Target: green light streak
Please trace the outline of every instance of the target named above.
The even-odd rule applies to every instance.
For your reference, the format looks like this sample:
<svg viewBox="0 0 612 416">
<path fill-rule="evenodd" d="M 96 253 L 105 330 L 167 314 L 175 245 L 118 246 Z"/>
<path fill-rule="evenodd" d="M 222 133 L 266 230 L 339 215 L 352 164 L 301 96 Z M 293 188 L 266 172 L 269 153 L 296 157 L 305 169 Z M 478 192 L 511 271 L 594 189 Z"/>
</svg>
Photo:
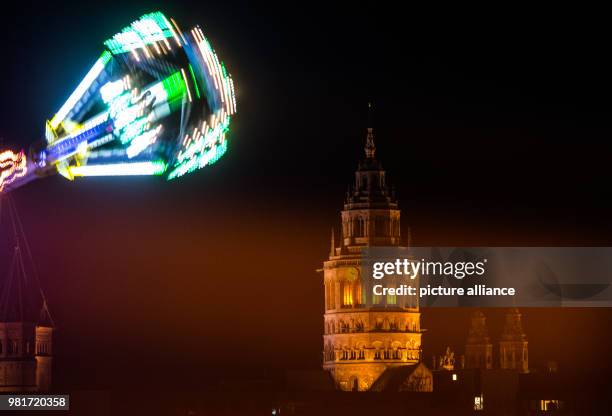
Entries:
<svg viewBox="0 0 612 416">
<path fill-rule="evenodd" d="M 142 47 L 173 36 L 171 29 L 165 16 L 160 12 L 154 12 L 143 16 L 138 20 L 134 22 L 119 33 L 115 34 L 112 38 L 105 41 L 104 44 L 110 51 L 113 55 L 132 51 Z"/>
<path fill-rule="evenodd" d="M 186 92 L 186 86 L 180 71 L 179 70 L 162 81 L 163 87 L 167 94 L 167 100 L 171 101 L 177 98 L 181 98 Z"/>
<path fill-rule="evenodd" d="M 195 88 L 196 94 L 198 99 L 200 98 L 200 94 L 198 86 L 193 69 L 191 64 L 188 64 L 189 68 L 193 81 Z"/>
</svg>

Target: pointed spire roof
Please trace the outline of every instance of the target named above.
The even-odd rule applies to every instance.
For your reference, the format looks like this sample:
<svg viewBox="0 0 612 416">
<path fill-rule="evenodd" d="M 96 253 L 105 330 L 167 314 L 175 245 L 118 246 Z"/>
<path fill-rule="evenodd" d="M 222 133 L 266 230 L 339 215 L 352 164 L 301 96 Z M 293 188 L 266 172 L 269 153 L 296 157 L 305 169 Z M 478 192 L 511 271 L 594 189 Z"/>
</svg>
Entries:
<svg viewBox="0 0 612 416">
<path fill-rule="evenodd" d="M 524 341 L 528 339 L 523 329 L 522 325 L 521 314 L 517 308 L 513 307 L 508 309 L 505 315 L 505 322 L 503 332 L 501 337 L 503 341 Z"/>
<path fill-rule="evenodd" d="M 468 344 L 489 344 L 490 340 L 486 323 L 486 318 L 484 314 L 479 310 L 475 310 L 472 314 L 470 319 L 471 323 L 468 335 Z"/>
<path fill-rule="evenodd" d="M 356 209 L 398 209 L 397 201 L 391 187 L 387 185 L 386 174 L 381 164 L 376 158 L 376 147 L 374 141 L 374 135 L 371 118 L 372 106 L 369 102 L 369 109 L 368 126 L 366 132 L 366 139 L 364 149 L 366 158 L 362 158 L 355 173 L 355 181 L 345 201 L 345 210 Z"/>
<path fill-rule="evenodd" d="M 376 150 L 374 139 L 373 126 L 373 107 L 371 101 L 368 104 L 368 123 L 366 140 L 365 147 L 365 154 L 367 159 L 374 159 Z"/>
<path fill-rule="evenodd" d="M 37 324 L 37 326 L 42 327 L 47 327 L 54 328 L 55 326 L 47 305 L 46 299 L 43 299 L 43 302 L 39 317 Z"/>
<path fill-rule="evenodd" d="M 21 248 L 15 245 L 7 274 L 3 276 L 0 286 L 0 322 L 28 322 L 32 323 L 36 322 L 40 305 L 38 297 L 38 290 L 33 286 L 32 281 L 27 274 L 24 265 Z"/>
<path fill-rule="evenodd" d="M 0 195 L 0 235 L 8 235 L 13 247 L 12 255 L 8 264 L 8 270 L 0 270 L 0 322 L 25 322 L 34 324 L 40 321 L 52 321 L 34 266 L 32 256 L 24 233 L 22 224 L 10 195 Z M 2 206 L 8 211 L 7 215 L 2 215 Z M 6 217 L 10 221 L 3 221 Z"/>
<path fill-rule="evenodd" d="M 360 161 L 358 169 L 360 171 L 378 171 L 383 172 L 382 166 L 376 158 L 376 149 L 374 132 L 373 113 L 373 106 L 370 101 L 368 104 L 368 110 L 366 134 L 366 138 L 364 148 L 365 158 Z"/>
<path fill-rule="evenodd" d="M 375 153 L 376 149 L 374 141 L 374 137 L 373 128 L 368 126 L 367 131 L 365 150 L 366 158 L 371 159 L 375 158 Z"/>
</svg>

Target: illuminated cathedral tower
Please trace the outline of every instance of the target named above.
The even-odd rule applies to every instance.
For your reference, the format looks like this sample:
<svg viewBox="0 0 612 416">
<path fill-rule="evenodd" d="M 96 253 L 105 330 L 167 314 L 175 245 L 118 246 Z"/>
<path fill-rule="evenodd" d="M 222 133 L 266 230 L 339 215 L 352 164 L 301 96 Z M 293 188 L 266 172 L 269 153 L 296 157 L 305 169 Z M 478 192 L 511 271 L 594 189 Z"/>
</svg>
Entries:
<svg viewBox="0 0 612 416">
<path fill-rule="evenodd" d="M 481 311 L 475 311 L 471 317 L 471 324 L 465 349 L 465 367 L 470 368 L 491 369 L 493 366 L 493 346 L 490 341 L 486 324 L 486 319 L 484 315 Z"/>
<path fill-rule="evenodd" d="M 402 296 L 375 296 L 362 288 L 360 277 L 363 248 L 371 246 L 400 246 L 400 211 L 394 194 L 386 182 L 385 172 L 375 156 L 376 151 L 372 127 L 368 128 L 365 149 L 365 156 L 358 165 L 354 185 L 348 193 L 341 214 L 342 228 L 340 241 L 337 245 L 333 229 L 329 259 L 323 263 L 325 298 L 323 367 L 331 373 L 339 388 L 343 390 L 368 390 L 386 370 L 419 363 L 421 355 L 421 333 L 418 302 L 411 303 Z M 430 388 L 432 383 L 423 383 L 427 369 L 420 365 L 411 373 L 406 385 Z"/>
<path fill-rule="evenodd" d="M 513 369 L 523 373 L 529 372 L 528 361 L 528 343 L 526 335 L 523 331 L 520 312 L 516 308 L 512 308 L 505 314 L 505 326 L 499 343 L 500 359 L 500 367 L 503 369 Z"/>
</svg>

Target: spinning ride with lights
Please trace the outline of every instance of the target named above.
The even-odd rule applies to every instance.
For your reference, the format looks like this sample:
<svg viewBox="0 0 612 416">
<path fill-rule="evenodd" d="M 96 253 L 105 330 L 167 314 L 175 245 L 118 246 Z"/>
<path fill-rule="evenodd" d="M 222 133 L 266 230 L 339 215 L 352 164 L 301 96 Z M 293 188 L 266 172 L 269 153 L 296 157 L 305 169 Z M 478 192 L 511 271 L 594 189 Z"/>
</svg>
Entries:
<svg viewBox="0 0 612 416">
<path fill-rule="evenodd" d="M 170 180 L 215 163 L 227 150 L 227 135 L 232 117 L 237 112 L 233 80 L 199 27 L 183 32 L 173 19 L 169 19 L 162 12 L 154 12 L 143 16 L 105 42 L 105 50 L 56 114 L 46 122 L 45 133 L 46 141 L 32 145 L 28 152 L 0 151 L 0 192 L 14 189 L 36 178 L 58 173 L 71 180 L 77 176 L 160 175 Z"/>
</svg>

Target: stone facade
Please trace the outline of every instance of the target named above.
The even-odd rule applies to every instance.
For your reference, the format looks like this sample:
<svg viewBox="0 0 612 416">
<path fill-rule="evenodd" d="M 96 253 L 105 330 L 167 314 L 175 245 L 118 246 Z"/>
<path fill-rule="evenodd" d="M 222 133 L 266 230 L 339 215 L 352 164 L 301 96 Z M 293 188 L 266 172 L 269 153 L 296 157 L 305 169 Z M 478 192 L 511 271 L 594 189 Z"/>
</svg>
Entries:
<svg viewBox="0 0 612 416">
<path fill-rule="evenodd" d="M 364 290 L 360 275 L 361 271 L 362 249 L 371 246 L 400 246 L 400 212 L 394 193 L 387 185 L 385 172 L 376 158 L 373 131 L 369 127 L 366 140 L 365 155 L 355 173 L 355 183 L 347 194 L 341 215 L 342 227 L 340 245 L 336 245 L 333 230 L 329 259 L 323 263 L 325 298 L 323 367 L 330 372 L 340 389 L 362 391 L 369 390 L 385 370 L 394 367 L 418 364 L 421 358 L 421 336 L 420 315 L 418 302 L 395 296 L 376 296 Z"/>
<path fill-rule="evenodd" d="M 51 381 L 52 349 L 51 351 L 52 340 L 51 336 L 53 329 L 50 327 L 21 322 L 1 322 L 0 327 L 0 392 L 12 392 L 45 391 L 49 390 Z"/>
</svg>

